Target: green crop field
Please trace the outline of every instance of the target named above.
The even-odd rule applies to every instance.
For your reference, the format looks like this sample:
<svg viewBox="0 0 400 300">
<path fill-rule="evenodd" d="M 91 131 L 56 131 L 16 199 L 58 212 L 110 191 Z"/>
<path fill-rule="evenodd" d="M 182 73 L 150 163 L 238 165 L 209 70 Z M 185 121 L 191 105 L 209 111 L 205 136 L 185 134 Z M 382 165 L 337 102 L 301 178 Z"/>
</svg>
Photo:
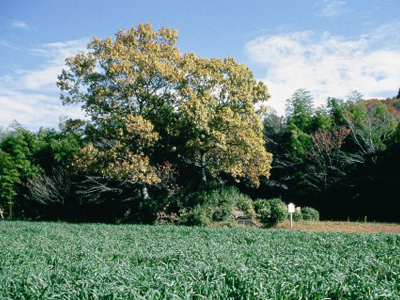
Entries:
<svg viewBox="0 0 400 300">
<path fill-rule="evenodd" d="M 215 299 L 400 299 L 400 235 L 390 234 L 358 234 L 298 232 L 279 230 L 245 229 L 223 229 L 153 226 L 10 222 L 2 221 L 0 225 L 0 299 Z"/>
</svg>

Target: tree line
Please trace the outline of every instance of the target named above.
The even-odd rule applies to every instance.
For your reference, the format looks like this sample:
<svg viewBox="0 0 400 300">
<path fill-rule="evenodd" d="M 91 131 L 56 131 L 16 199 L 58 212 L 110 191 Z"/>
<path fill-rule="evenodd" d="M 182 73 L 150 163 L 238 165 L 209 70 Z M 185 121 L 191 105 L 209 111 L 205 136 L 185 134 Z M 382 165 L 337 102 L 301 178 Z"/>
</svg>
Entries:
<svg viewBox="0 0 400 300">
<path fill-rule="evenodd" d="M 314 107 L 311 92 L 299 88 L 287 102 L 286 112 L 285 116 L 279 116 L 271 111 L 264 120 L 264 135 L 267 147 L 274 155 L 270 180 L 263 180 L 259 193 L 271 193 L 301 204 L 316 207 L 325 219 L 342 219 L 362 220 L 367 219 L 383 221 L 399 221 L 400 201 L 397 200 L 400 190 L 399 156 L 400 152 L 400 128 L 399 124 L 400 110 L 400 95 L 384 100 L 373 99 L 365 100 L 360 93 L 352 91 L 346 99 L 328 98 L 324 106 Z"/>
<path fill-rule="evenodd" d="M 65 119 L 58 129 L 41 129 L 37 132 L 28 131 L 16 123 L 0 133 L 0 204 L 9 218 L 81 221 L 127 222 L 151 223 L 162 217 L 170 220 L 192 214 L 208 201 L 225 194 L 240 199 L 244 193 L 254 199 L 279 197 L 302 206 L 312 206 L 320 209 L 322 218 L 358 218 L 366 216 L 378 220 L 396 220 L 399 205 L 395 197 L 399 189 L 397 165 L 399 146 L 399 102 L 397 98 L 365 101 L 355 91 L 346 101 L 329 97 L 326 106 L 314 108 L 311 94 L 303 89 L 297 90 L 287 102 L 286 116 L 280 116 L 262 105 L 270 97 L 266 85 L 256 80 L 249 69 L 231 59 L 201 58 L 192 53 L 181 54 L 177 48 L 177 32 L 166 27 L 154 32 L 150 24 L 140 24 L 137 28 L 118 32 L 114 39 L 93 38 L 86 52 L 67 59 L 65 68 L 57 79 L 63 105 L 80 104 L 88 118 L 84 120 Z"/>
</svg>

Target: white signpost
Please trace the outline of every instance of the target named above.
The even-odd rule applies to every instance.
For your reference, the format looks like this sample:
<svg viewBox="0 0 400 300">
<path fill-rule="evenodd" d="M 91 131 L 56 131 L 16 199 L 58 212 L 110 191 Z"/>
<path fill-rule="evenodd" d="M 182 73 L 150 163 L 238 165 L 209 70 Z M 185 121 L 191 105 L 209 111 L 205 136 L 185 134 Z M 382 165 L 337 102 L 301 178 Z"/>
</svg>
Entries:
<svg viewBox="0 0 400 300">
<path fill-rule="evenodd" d="M 289 203 L 288 206 L 288 211 L 290 215 L 290 229 L 292 229 L 293 225 L 293 214 L 295 211 L 295 205 L 293 203 Z"/>
</svg>

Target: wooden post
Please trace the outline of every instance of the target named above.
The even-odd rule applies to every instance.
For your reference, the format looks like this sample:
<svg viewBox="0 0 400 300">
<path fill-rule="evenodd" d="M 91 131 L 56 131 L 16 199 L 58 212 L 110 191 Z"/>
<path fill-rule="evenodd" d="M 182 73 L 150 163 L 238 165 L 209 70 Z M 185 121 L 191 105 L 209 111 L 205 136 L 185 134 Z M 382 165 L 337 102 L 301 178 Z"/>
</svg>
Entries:
<svg viewBox="0 0 400 300">
<path fill-rule="evenodd" d="M 293 216 L 292 218 L 293 213 L 291 211 L 290 214 L 290 229 L 293 229 Z"/>
</svg>

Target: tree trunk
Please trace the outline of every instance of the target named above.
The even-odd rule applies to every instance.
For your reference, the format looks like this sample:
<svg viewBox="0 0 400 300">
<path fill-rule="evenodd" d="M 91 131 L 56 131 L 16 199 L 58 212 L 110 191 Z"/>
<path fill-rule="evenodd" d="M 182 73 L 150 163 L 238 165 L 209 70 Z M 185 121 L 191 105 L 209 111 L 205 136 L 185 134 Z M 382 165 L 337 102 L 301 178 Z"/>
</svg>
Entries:
<svg viewBox="0 0 400 300">
<path fill-rule="evenodd" d="M 206 153 L 205 151 L 201 151 L 201 178 L 203 183 L 205 183 L 207 182 L 206 171 Z"/>
<path fill-rule="evenodd" d="M 8 205 L 9 203 L 9 219 L 12 219 L 13 217 L 13 202 L 11 201 L 9 201 Z"/>
<path fill-rule="evenodd" d="M 142 184 L 142 189 L 141 193 L 142 191 L 143 200 L 149 200 L 150 198 L 146 184 L 147 183 L 142 183 L 141 186 Z"/>
</svg>

